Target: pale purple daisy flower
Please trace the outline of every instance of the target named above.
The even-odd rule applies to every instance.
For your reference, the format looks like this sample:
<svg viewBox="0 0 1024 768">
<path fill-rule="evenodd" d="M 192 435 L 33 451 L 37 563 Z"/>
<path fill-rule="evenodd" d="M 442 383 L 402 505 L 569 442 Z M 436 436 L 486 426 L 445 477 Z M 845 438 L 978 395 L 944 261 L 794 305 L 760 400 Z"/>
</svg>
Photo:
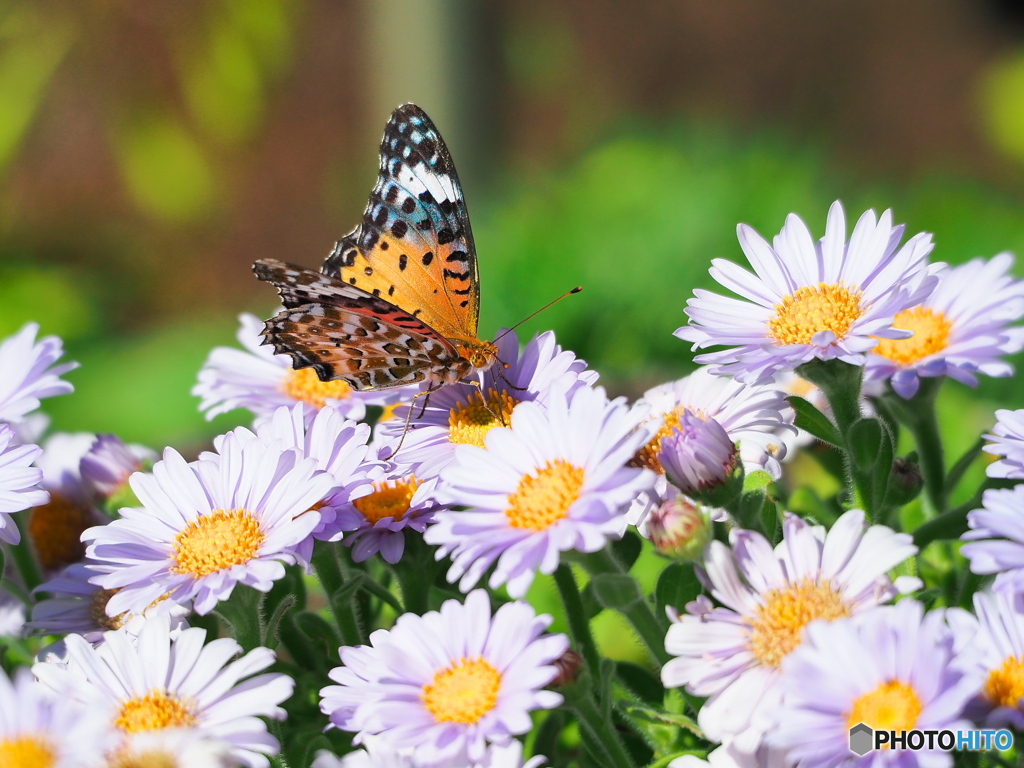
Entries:
<svg viewBox="0 0 1024 768">
<path fill-rule="evenodd" d="M 116 743 L 116 737 L 106 725 L 104 711 L 87 708 L 77 702 L 55 696 L 52 691 L 35 680 L 27 669 L 20 668 L 11 679 L 0 669 L 0 765 L 15 768 L 41 766 L 48 768 L 93 768 L 102 764 L 104 752 Z"/>
<path fill-rule="evenodd" d="M 279 705 L 291 695 L 295 683 L 288 675 L 271 673 L 254 676 L 275 662 L 274 651 L 260 647 L 229 663 L 243 649 L 233 638 L 219 638 L 206 643 L 206 629 L 188 628 L 172 638 L 167 617 L 156 617 L 146 622 L 136 639 L 123 630 L 107 632 L 97 648 L 78 635 L 67 636 L 68 660 L 66 664 L 38 663 L 32 669 L 37 678 L 57 693 L 109 713 L 109 724 L 126 738 L 136 733 L 164 729 L 188 729 L 204 737 L 229 743 L 232 759 L 250 768 L 267 768 L 270 764 L 265 755 L 277 753 L 279 745 L 259 717 L 283 719 L 286 713 Z"/>
<path fill-rule="evenodd" d="M 637 454 L 633 462 L 659 473 L 654 493 L 642 495 L 634 503 L 628 513 L 628 521 L 646 534 L 645 518 L 652 508 L 676 495 L 676 489 L 669 488 L 665 473 L 669 465 L 680 484 L 677 489 L 690 493 L 727 475 L 733 463 L 726 441 L 734 444 L 746 472 L 766 471 L 776 480 L 782 475 L 779 461 L 785 454 L 785 445 L 778 432 L 794 433 L 794 414 L 785 399 L 785 394 L 771 386 L 750 385 L 712 374 L 708 368 L 700 368 L 687 377 L 651 388 L 633 407 L 648 411 L 652 422 L 661 422 L 659 430 Z M 704 459 L 699 466 L 688 466 L 698 454 Z M 708 422 L 707 428 L 697 424 L 697 420 Z M 689 429 L 681 428 L 685 416 Z"/>
<path fill-rule="evenodd" d="M 0 424 L 0 540 L 12 544 L 18 544 L 21 538 L 19 529 L 10 515 L 46 503 L 49 498 L 48 492 L 40 487 L 43 477 L 42 471 L 31 464 L 41 453 L 41 449 L 34 445 L 21 445 L 14 442 L 14 430 L 6 424 Z"/>
<path fill-rule="evenodd" d="M 340 648 L 343 665 L 329 672 L 336 684 L 322 689 L 321 710 L 330 717 L 332 726 L 357 732 L 356 743 L 368 735 L 380 735 L 394 750 L 412 749 L 417 765 L 440 766 L 451 760 L 462 766 L 483 760 L 489 744 L 506 745 L 533 727 L 529 711 L 559 706 L 562 695 L 542 689 L 556 677 L 557 669 L 553 664 L 569 646 L 564 634 L 544 635 L 552 619 L 546 615 L 537 616 L 529 604 L 519 601 L 504 604 L 492 615 L 487 592 L 478 589 L 467 596 L 465 605 L 449 599 L 440 609 L 420 616 L 408 613 L 399 617 L 392 629 L 372 632 L 369 646 Z"/>
<path fill-rule="evenodd" d="M 894 390 L 904 398 L 914 397 L 919 387 L 921 377 L 948 376 L 971 386 L 977 386 L 977 373 L 1000 378 L 1012 375 L 1013 367 L 1001 358 L 1024 349 L 1024 328 L 1008 326 L 1024 316 L 1024 281 L 1013 279 L 1009 272 L 1014 260 L 1010 253 L 1002 253 L 988 261 L 977 259 L 939 273 L 937 286 L 925 302 L 896 314 L 894 327 L 915 332 L 910 339 L 884 339 L 869 353 L 865 375 L 870 380 L 889 380 Z"/>
<path fill-rule="evenodd" d="M 348 754 L 340 758 L 327 751 L 319 751 L 310 768 L 421 768 L 421 764 L 413 758 L 411 748 L 403 751 L 393 749 L 384 738 L 367 736 L 362 739 L 365 748 Z M 536 756 L 523 763 L 523 746 L 519 741 L 513 740 L 505 746 L 490 745 L 483 759 L 468 766 L 464 760 L 448 761 L 434 768 L 538 768 L 546 762 L 544 756 Z"/>
<path fill-rule="evenodd" d="M 806 628 L 804 642 L 785 659 L 780 683 L 781 697 L 769 742 L 785 752 L 794 765 L 804 768 L 813 766 L 935 768 L 953 765 L 953 754 L 937 749 L 880 749 L 859 757 L 850 750 L 850 729 L 861 722 L 873 729 L 896 730 L 968 730 L 972 725 L 960 715 L 965 704 L 977 688 L 979 677 L 957 663 L 953 635 L 941 610 L 925 613 L 920 603 L 906 598 L 893 606 L 879 607 L 845 620 L 813 623 Z"/>
<path fill-rule="evenodd" d="M 57 336 L 48 336 L 36 342 L 39 325 L 35 323 L 28 323 L 16 334 L 0 342 L 0 371 L 4 372 L 0 379 L 0 422 L 20 422 L 29 414 L 39 408 L 42 398 L 73 392 L 73 385 L 58 378 L 79 365 L 73 362 L 54 365 L 63 353 L 62 342 Z"/>
<path fill-rule="evenodd" d="M 535 336 L 520 353 L 517 335 L 509 331 L 496 335 L 497 363 L 482 373 L 478 386 L 463 382 L 446 386 L 407 405 L 399 406 L 391 419 L 377 426 L 381 437 L 395 445 L 405 429 L 409 407 L 414 408 L 409 430 L 402 439 L 401 461 L 415 465 L 418 476 L 425 479 L 436 475 L 454 459 L 456 446 L 465 444 L 483 447 L 486 435 L 491 428 L 509 425 L 513 410 L 519 402 L 536 401 L 545 404 L 552 391 L 567 392 L 570 398 L 576 390 L 593 385 L 599 376 L 585 362 L 557 344 L 554 333 L 550 331 Z"/>
<path fill-rule="evenodd" d="M 272 347 L 264 345 L 261 334 L 265 323 L 252 314 L 244 313 L 239 316 L 240 326 L 236 336 L 244 350 L 230 347 L 217 347 L 212 350 L 200 373 L 192 394 L 202 399 L 200 407 L 208 419 L 237 408 L 247 409 L 259 418 L 270 416 L 277 408 L 302 403 L 306 416 L 310 417 L 326 405 L 332 406 L 348 419 L 359 420 L 365 417 L 367 405 L 388 405 L 406 394 L 405 389 L 371 393 L 354 391 L 343 381 L 321 382 L 313 368 L 293 369 L 288 355 L 275 355 Z"/>
<path fill-rule="evenodd" d="M 676 657 L 662 668 L 662 682 L 668 687 L 684 686 L 691 694 L 708 698 L 697 718 L 709 740 L 734 744 L 741 752 L 754 753 L 768 729 L 779 700 L 779 668 L 784 658 L 800 644 L 805 625 L 816 619 L 831 620 L 860 613 L 887 601 L 904 589 L 919 586 L 908 582 L 895 585 L 885 573 L 918 551 L 909 536 L 878 525 L 866 526 L 864 512 L 852 509 L 840 517 L 828 532 L 793 515 L 785 516 L 783 539 L 774 549 L 760 533 L 734 528 L 730 533 L 730 546 L 713 540 L 706 550 L 702 576 L 713 597 L 726 607 L 717 607 L 705 596 L 698 597 L 668 630 L 665 649 Z"/>
<path fill-rule="evenodd" d="M 338 516 L 351 507 L 351 500 L 369 494 L 374 490 L 372 472 L 378 462 L 366 461 L 371 427 L 347 419 L 333 407 L 324 407 L 311 419 L 307 419 L 303 405 L 297 404 L 290 408 L 281 407 L 255 427 L 257 436 L 266 442 L 281 441 L 284 446 L 298 450 L 301 455 L 315 460 L 317 468 L 332 476 L 334 486 L 314 505 L 320 516 L 320 522 L 309 537 L 297 549 L 302 559 L 308 561 L 312 555 L 314 539 L 336 541 L 342 538 L 343 531 L 352 529 L 343 527 Z"/>
<path fill-rule="evenodd" d="M 146 464 L 151 464 L 156 458 L 155 452 L 142 446 L 125 444 L 120 438 L 112 434 L 98 434 L 78 464 L 81 483 L 97 498 L 110 498 L 124 489 L 131 474 L 142 470 Z"/>
<path fill-rule="evenodd" d="M 454 460 L 441 475 L 447 502 L 468 507 L 465 511 L 437 512 L 436 523 L 425 532 L 426 543 L 439 545 L 438 559 L 451 553 L 452 564 L 446 577 L 464 592 L 472 588 L 496 561 L 496 566 L 488 582 L 493 589 L 505 583 L 511 596 L 522 597 L 532 582 L 537 570 L 550 575 L 558 565 L 560 552 L 572 549 L 591 553 L 605 546 L 609 539 L 621 537 L 625 529 L 624 511 L 639 493 L 650 490 L 655 476 L 649 471 L 624 465 L 650 437 L 652 427 L 640 424 L 642 413 L 629 409 L 621 398 L 609 402 L 602 388 L 581 388 L 571 399 L 564 393 L 550 398 L 546 406 L 533 402 L 522 402 L 511 416 L 511 428 L 498 427 L 487 433 L 486 448 L 469 445 L 458 446 Z"/>
<path fill-rule="evenodd" d="M 1017 592 L 986 592 L 974 594 L 974 605 L 977 618 L 965 611 L 958 611 L 950 617 L 950 625 L 957 636 L 957 652 L 976 661 L 981 679 L 976 693 L 964 712 L 970 719 L 986 728 L 1012 728 L 1017 731 L 1024 729 L 1024 647 L 1024 596 Z"/>
<path fill-rule="evenodd" d="M 404 552 L 406 531 L 410 530 L 422 535 L 428 524 L 434 522 L 436 512 L 449 509 L 449 505 L 439 502 L 439 481 L 436 476 L 420 481 L 410 465 L 387 461 L 376 463 L 368 476 L 372 483 L 370 492 L 352 499 L 337 508 L 336 525 L 339 530 L 348 533 L 342 541 L 352 548 L 353 561 L 362 562 L 378 552 L 386 562 L 393 564 L 400 560 Z"/>
<path fill-rule="evenodd" d="M 813 359 L 839 359 L 854 365 L 864 365 L 866 352 L 875 347 L 879 339 L 907 339 L 912 332 L 892 328 L 896 314 L 925 301 L 938 280 L 932 274 L 946 265 L 928 265 L 927 257 L 932 248 L 931 235 L 920 233 L 898 248 L 905 226 L 892 226 L 892 211 L 886 210 L 878 220 L 873 210 L 861 216 L 847 244 L 845 214 L 838 200 L 829 210 L 825 237 L 815 244 L 805 223 L 792 213 L 772 246 L 746 224 L 738 227 L 740 245 L 754 269 L 755 275 L 722 258 L 712 260 L 711 275 L 722 285 L 743 298 L 736 299 L 697 289 L 686 310 L 691 325 L 678 329 L 674 335 L 693 343 L 693 349 L 726 344 L 732 348 L 696 356 L 697 362 L 714 364 L 713 373 L 731 375 L 748 382 L 764 381 L 778 371 L 792 369 Z"/>
<path fill-rule="evenodd" d="M 969 529 L 960 537 L 968 543 L 961 547 L 961 554 L 969 559 L 971 571 L 978 574 L 997 574 L 993 587 L 996 591 L 1020 592 L 1024 586 L 1024 508 L 1024 485 L 1018 485 L 1011 489 L 990 489 L 983 492 L 982 508 L 971 511 L 967 516 Z"/>
<path fill-rule="evenodd" d="M 96 575 L 95 562 L 85 561 L 70 565 L 54 577 L 34 589 L 33 595 L 47 594 L 32 607 L 32 619 L 26 626 L 43 634 L 77 634 L 93 644 L 102 641 L 104 632 L 124 628 L 129 634 L 137 635 L 147 618 L 157 615 L 169 615 L 173 631 L 187 626 L 185 619 L 190 612 L 189 607 L 160 598 L 141 613 L 126 612 L 113 616 L 107 616 L 106 606 L 113 592 L 89 581 Z"/>
<path fill-rule="evenodd" d="M 1000 409 L 995 412 L 997 422 L 993 429 L 993 433 L 983 436 L 992 442 L 982 448 L 985 452 L 1003 457 L 987 466 L 986 472 L 989 477 L 1015 479 L 1024 479 L 1024 409 L 1016 410 Z"/>
<path fill-rule="evenodd" d="M 164 595 L 178 604 L 193 600 L 196 613 L 206 615 L 240 583 L 265 592 L 285 573 L 284 565 L 302 561 L 296 550 L 317 526 L 321 515 L 313 508 L 335 484 L 332 476 L 315 468 L 317 462 L 280 442 L 266 443 L 241 427 L 217 440 L 218 454 L 207 454 L 191 464 L 169 447 L 150 473 L 136 473 L 129 481 L 143 507 L 121 509 L 122 518 L 84 532 L 83 540 L 90 543 L 86 554 L 97 562 L 95 584 L 118 591 L 106 605 L 109 616 L 128 611 L 139 613 Z"/>
</svg>

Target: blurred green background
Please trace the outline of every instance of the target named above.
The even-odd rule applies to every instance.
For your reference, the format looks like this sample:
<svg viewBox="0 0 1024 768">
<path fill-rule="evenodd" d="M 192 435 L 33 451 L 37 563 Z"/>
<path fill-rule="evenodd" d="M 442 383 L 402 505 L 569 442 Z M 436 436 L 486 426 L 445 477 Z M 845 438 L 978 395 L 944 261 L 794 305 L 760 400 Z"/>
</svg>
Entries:
<svg viewBox="0 0 1024 768">
<path fill-rule="evenodd" d="M 1024 253 L 1024 21 L 1019 2 L 938 0 L 753 3 L 676 0 L 645 4 L 568 0 L 149 0 L 6 0 L 0 4 L 0 337 L 33 320 L 65 339 L 78 392 L 46 403 L 58 429 L 115 432 L 130 440 L 194 450 L 245 414 L 204 422 L 189 391 L 210 348 L 233 343 L 238 311 L 272 312 L 274 293 L 250 274 L 253 259 L 271 257 L 317 266 L 336 239 L 356 224 L 374 180 L 380 131 L 393 106 L 415 100 L 433 116 L 448 140 L 466 189 L 481 264 L 484 338 L 580 283 L 586 290 L 528 323 L 525 334 L 554 327 L 562 342 L 596 366 L 613 392 L 631 394 L 690 369 L 688 346 L 672 336 L 694 287 L 709 286 L 708 261 L 718 256 L 744 261 L 735 240 L 736 222 L 748 222 L 770 238 L 794 210 L 820 235 L 829 202 L 842 198 L 852 219 L 867 207 L 891 208 L 909 230 L 935 232 L 935 258 L 953 262 L 1006 250 Z M 977 404 L 956 384 L 944 395 L 956 446 L 990 425 L 994 406 L 1024 406 L 1024 389 L 1007 380 L 984 382 Z"/>
</svg>

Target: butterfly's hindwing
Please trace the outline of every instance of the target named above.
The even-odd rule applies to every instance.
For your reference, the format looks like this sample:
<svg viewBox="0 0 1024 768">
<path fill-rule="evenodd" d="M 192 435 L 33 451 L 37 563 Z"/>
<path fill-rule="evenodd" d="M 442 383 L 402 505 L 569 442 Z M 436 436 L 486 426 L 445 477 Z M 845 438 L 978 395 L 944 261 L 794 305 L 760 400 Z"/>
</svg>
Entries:
<svg viewBox="0 0 1024 768">
<path fill-rule="evenodd" d="M 394 111 L 387 125 L 381 147 L 380 173 L 360 226 L 338 243 L 322 269 L 325 273 L 382 298 L 410 312 L 418 310 L 423 321 L 446 337 L 476 338 L 479 312 L 479 283 L 475 249 L 461 185 L 445 143 L 429 118 L 415 105 L 407 104 Z"/>
<path fill-rule="evenodd" d="M 460 358 L 451 343 L 416 317 L 382 299 L 321 273 L 272 260 L 259 260 L 253 265 L 257 276 L 277 287 L 286 308 L 266 322 L 263 336 L 278 354 L 289 354 L 295 368 L 314 367 L 322 380 L 341 379 L 358 389 L 380 389 L 419 382 L 447 368 L 458 367 Z"/>
</svg>

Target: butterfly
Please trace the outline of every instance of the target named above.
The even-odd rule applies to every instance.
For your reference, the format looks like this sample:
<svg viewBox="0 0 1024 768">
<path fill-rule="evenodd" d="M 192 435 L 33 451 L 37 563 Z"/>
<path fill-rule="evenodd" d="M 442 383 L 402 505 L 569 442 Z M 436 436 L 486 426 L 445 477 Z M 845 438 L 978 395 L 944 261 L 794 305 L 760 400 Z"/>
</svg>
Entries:
<svg viewBox="0 0 1024 768">
<path fill-rule="evenodd" d="M 319 272 L 266 258 L 252 265 L 257 278 L 275 285 L 285 308 L 265 323 L 263 343 L 272 345 L 276 354 L 289 354 L 296 369 L 312 367 L 322 381 L 340 379 L 357 390 L 378 390 L 425 382 L 431 390 L 463 379 L 475 371 L 490 368 L 498 358 L 495 344 L 478 339 L 479 283 L 476 253 L 463 193 L 450 153 L 434 123 L 417 105 L 407 104 L 398 107 L 387 122 L 380 150 L 380 172 L 360 224 L 336 244 Z"/>
</svg>

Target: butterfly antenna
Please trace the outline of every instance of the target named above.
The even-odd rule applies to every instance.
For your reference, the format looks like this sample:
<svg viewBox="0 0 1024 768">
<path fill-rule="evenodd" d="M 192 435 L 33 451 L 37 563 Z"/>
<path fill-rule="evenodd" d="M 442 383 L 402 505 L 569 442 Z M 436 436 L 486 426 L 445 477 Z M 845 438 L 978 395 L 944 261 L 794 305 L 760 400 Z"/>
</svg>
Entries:
<svg viewBox="0 0 1024 768">
<path fill-rule="evenodd" d="M 577 286 L 535 311 L 500 334 L 494 340 L 494 344 L 509 333 L 536 316 L 569 296 L 578 293 L 583 290 L 582 286 Z"/>
</svg>

